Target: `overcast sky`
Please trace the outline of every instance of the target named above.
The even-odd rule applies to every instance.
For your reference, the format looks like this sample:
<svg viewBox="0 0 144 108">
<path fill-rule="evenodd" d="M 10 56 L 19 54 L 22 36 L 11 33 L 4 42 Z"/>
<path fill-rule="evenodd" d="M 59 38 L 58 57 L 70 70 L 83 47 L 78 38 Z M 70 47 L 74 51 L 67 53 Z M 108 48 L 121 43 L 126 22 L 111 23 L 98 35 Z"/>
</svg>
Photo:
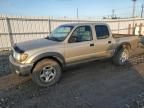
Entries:
<svg viewBox="0 0 144 108">
<path fill-rule="evenodd" d="M 17 15 L 36 16 L 51 16 L 60 17 L 65 16 L 72 17 L 76 17 L 77 9 L 78 8 L 80 17 L 100 17 L 107 16 L 112 14 L 112 9 L 114 9 L 117 16 L 131 16 L 132 12 L 132 8 L 133 4 L 132 0 L 0 0 L 0 13 L 4 14 Z M 142 3 L 144 3 L 144 0 L 137 0 L 136 5 L 136 15 L 140 15 L 141 7 Z"/>
</svg>

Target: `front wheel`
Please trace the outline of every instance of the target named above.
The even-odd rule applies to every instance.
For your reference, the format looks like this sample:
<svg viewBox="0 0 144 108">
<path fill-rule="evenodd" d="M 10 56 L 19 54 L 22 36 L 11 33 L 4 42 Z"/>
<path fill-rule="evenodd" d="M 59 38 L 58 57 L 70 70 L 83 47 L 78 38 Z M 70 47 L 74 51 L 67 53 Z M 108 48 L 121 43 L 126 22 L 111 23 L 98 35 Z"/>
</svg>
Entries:
<svg viewBox="0 0 144 108">
<path fill-rule="evenodd" d="M 59 64 L 60 63 L 58 63 L 55 61 L 51 59 L 45 59 L 41 61 L 37 63 L 37 64 L 33 70 L 32 75 L 32 80 L 38 85 L 42 87 L 48 87 L 57 83 L 59 80 L 61 76 L 61 68 Z"/>
<path fill-rule="evenodd" d="M 124 48 L 120 49 L 118 53 L 113 57 L 113 62 L 117 65 L 121 65 L 119 66 L 125 65 L 129 58 L 129 50 L 127 48 Z"/>
</svg>

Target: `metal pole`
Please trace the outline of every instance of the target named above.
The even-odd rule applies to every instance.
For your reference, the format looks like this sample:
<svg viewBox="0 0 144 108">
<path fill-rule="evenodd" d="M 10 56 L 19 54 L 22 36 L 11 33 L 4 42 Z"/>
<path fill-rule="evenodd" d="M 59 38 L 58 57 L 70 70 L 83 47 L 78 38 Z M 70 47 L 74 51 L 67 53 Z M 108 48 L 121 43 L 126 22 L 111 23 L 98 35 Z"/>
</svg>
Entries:
<svg viewBox="0 0 144 108">
<path fill-rule="evenodd" d="M 80 22 L 79 17 L 79 9 L 77 7 L 77 22 L 79 23 Z"/>
<path fill-rule="evenodd" d="M 12 31 L 10 23 L 10 19 L 6 17 L 5 19 L 7 24 L 8 31 L 8 35 L 10 39 L 11 47 L 14 45 L 13 34 L 12 36 Z"/>
<path fill-rule="evenodd" d="M 79 17 L 79 11 L 77 7 L 77 20 Z"/>
<path fill-rule="evenodd" d="M 112 18 L 114 18 L 115 14 L 115 10 L 113 8 L 112 10 Z"/>
<path fill-rule="evenodd" d="M 135 8 L 136 0 L 132 0 L 133 2 L 133 9 L 132 16 L 134 19 L 135 15 Z"/>
<path fill-rule="evenodd" d="M 144 5 L 142 4 L 141 16 L 142 19 L 143 17 L 143 13 Z"/>
</svg>

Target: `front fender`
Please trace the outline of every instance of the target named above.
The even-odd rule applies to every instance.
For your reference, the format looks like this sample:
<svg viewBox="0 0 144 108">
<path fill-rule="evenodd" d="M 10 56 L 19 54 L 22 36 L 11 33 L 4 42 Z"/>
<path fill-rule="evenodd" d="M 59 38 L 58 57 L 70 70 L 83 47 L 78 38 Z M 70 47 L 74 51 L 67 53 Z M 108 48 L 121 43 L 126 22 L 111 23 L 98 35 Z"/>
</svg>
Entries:
<svg viewBox="0 0 144 108">
<path fill-rule="evenodd" d="M 48 53 L 43 53 L 35 57 L 30 61 L 33 63 L 35 63 L 40 60 L 44 58 L 52 57 L 59 61 L 62 65 L 65 65 L 65 60 L 63 56 L 59 53 L 55 52 L 46 52 Z"/>
</svg>

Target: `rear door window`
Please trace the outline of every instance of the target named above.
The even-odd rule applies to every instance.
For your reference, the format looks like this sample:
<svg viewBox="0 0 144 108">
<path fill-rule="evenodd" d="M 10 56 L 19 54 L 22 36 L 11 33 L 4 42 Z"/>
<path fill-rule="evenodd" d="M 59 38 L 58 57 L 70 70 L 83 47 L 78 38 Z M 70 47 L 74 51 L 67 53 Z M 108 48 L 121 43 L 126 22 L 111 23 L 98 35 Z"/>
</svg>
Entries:
<svg viewBox="0 0 144 108">
<path fill-rule="evenodd" d="M 104 39 L 109 37 L 109 31 L 107 26 L 103 25 L 96 25 L 95 27 L 96 35 L 97 39 Z"/>
</svg>

